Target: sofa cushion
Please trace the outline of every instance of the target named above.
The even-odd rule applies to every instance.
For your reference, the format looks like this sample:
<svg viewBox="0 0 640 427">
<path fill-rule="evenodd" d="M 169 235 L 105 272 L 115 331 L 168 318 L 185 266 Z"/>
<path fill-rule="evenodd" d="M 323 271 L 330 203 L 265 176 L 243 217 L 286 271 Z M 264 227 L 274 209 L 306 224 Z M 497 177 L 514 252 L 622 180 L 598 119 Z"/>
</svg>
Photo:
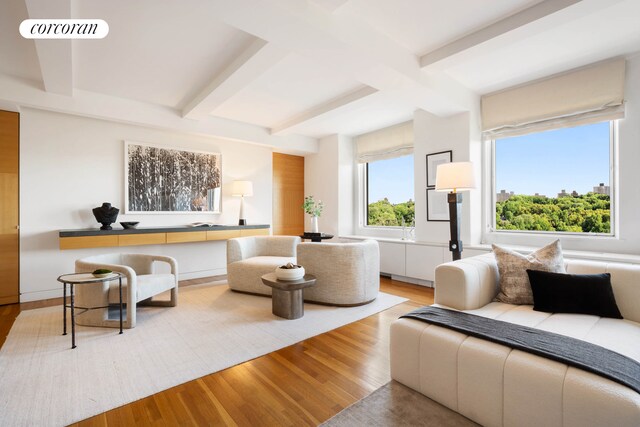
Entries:
<svg viewBox="0 0 640 427">
<path fill-rule="evenodd" d="M 533 293 L 534 301 L 534 310 L 539 311 L 558 313 L 567 313 L 586 314 L 621 319 L 622 317 L 616 303 L 611 284 L 611 275 L 607 273 L 582 275 L 564 274 L 531 270 L 527 270 L 527 272 Z"/>
<path fill-rule="evenodd" d="M 493 251 L 497 262 L 499 273 L 499 281 L 500 291 L 495 300 L 506 303 L 513 304 L 533 304 L 533 296 L 526 271 L 526 269 L 547 271 L 561 273 L 565 273 L 564 262 L 559 240 L 556 241 L 527 255 L 523 255 L 496 245 L 492 245 Z"/>
<path fill-rule="evenodd" d="M 228 284 L 231 290 L 258 294 L 271 295 L 272 288 L 263 284 L 260 277 L 265 274 L 274 272 L 276 268 L 289 262 L 296 263 L 295 257 L 265 256 L 256 256 L 250 258 L 228 264 L 227 269 Z"/>
</svg>

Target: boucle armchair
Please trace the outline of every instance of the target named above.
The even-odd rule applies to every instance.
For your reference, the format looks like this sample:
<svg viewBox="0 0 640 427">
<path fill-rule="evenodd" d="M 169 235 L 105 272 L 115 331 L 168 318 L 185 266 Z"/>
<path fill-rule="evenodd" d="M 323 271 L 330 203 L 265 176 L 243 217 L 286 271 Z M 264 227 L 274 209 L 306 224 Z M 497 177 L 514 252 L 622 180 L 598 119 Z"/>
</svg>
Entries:
<svg viewBox="0 0 640 427">
<path fill-rule="evenodd" d="M 300 237 L 294 236 L 252 236 L 231 239 L 227 240 L 227 276 L 229 288 L 233 291 L 264 295 L 271 295 L 273 289 L 263 284 L 261 280 L 262 275 L 273 272 L 279 266 L 291 262 L 296 263 L 296 247 L 301 241 Z"/>
<path fill-rule="evenodd" d="M 576 426 L 640 426 L 640 394 L 625 386 L 586 371 L 528 353 L 434 325 L 404 318 L 394 322 L 391 327 L 391 377 L 474 421 L 487 426 Z M 614 295 L 624 320 L 579 314 L 556 314 L 534 311 L 531 305 L 513 305 L 492 301 L 498 291 L 498 270 L 493 253 L 440 265 L 436 270 L 436 304 L 507 322 L 531 327 L 587 341 L 640 361 L 640 265 L 589 261 L 565 260 L 566 271 L 571 274 L 589 274 L 610 273 Z"/>
<path fill-rule="evenodd" d="M 374 300 L 378 295 L 380 283 L 379 250 L 377 240 L 365 240 L 364 241 L 344 243 L 338 242 L 301 243 L 297 249 L 297 258 L 298 264 L 302 265 L 307 273 L 316 276 L 316 284 L 303 290 L 305 301 L 342 306 L 350 306 L 366 304 Z"/>
<path fill-rule="evenodd" d="M 168 307 L 177 305 L 178 289 L 178 268 L 176 259 L 167 256 L 134 254 L 125 254 L 115 253 L 89 257 L 77 260 L 75 264 L 75 272 L 89 272 L 99 269 L 107 269 L 123 274 L 123 304 L 126 304 L 126 317 L 124 323 L 124 328 L 132 328 L 136 326 L 136 304 Z M 118 281 L 112 281 L 99 284 L 78 285 L 76 289 L 76 306 L 81 307 L 99 307 L 119 303 Z M 108 308 L 87 311 L 76 316 L 76 322 L 81 325 L 92 326 L 119 327 L 119 320 L 112 320 L 108 318 Z M 170 273 L 159 274 L 154 272 L 154 262 L 162 262 L 168 264 L 170 268 Z M 170 290 L 170 300 L 153 300 L 154 296 Z"/>
</svg>

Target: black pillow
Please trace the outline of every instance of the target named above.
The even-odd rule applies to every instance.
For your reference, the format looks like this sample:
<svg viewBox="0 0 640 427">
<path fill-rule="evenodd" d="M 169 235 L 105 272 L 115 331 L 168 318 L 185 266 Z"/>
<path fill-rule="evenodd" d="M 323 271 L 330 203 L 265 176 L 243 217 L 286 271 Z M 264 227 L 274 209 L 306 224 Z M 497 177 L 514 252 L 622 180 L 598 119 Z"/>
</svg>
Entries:
<svg viewBox="0 0 640 427">
<path fill-rule="evenodd" d="M 617 306 L 613 292 L 609 273 L 581 275 L 555 273 L 528 269 L 527 272 L 533 293 L 534 305 L 534 310 L 543 312 L 587 314 L 603 317 L 622 319 L 623 318 Z"/>
</svg>

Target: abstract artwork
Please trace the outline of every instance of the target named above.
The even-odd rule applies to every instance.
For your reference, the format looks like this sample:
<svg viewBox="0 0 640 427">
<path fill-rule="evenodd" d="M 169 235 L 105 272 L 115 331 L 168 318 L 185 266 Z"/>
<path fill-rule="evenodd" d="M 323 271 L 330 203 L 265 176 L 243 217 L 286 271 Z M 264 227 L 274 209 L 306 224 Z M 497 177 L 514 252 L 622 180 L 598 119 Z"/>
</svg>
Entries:
<svg viewBox="0 0 640 427">
<path fill-rule="evenodd" d="M 125 141 L 125 213 L 221 213 L 221 154 L 165 148 L 151 145 Z"/>
</svg>

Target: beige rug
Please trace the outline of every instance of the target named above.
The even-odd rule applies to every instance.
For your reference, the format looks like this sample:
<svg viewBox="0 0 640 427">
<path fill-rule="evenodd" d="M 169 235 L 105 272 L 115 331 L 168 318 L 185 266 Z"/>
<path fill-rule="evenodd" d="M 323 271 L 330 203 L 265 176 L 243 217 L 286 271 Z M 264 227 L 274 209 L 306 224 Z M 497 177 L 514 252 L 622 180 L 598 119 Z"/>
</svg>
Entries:
<svg viewBox="0 0 640 427">
<path fill-rule="evenodd" d="M 470 427 L 479 425 L 417 392 L 395 381 L 391 381 L 368 396 L 342 411 L 321 425 L 325 427 L 355 427 L 359 426 L 376 427 L 398 427 L 413 426 L 436 427 Z"/>
<path fill-rule="evenodd" d="M 71 336 L 62 336 L 62 310 L 61 306 L 25 311 L 19 315 L 0 353 L 0 426 L 61 426 L 84 419 L 183 383 L 249 360 L 379 312 L 400 303 L 406 299 L 382 293 L 373 303 L 360 307 L 340 308 L 306 304 L 304 318 L 286 321 L 271 314 L 271 298 L 232 293 L 223 281 L 213 284 L 190 286 L 180 290 L 178 306 L 173 308 L 139 308 L 137 326 L 119 335 L 117 329 L 79 327 L 77 331 L 77 349 L 70 350 Z"/>
</svg>

